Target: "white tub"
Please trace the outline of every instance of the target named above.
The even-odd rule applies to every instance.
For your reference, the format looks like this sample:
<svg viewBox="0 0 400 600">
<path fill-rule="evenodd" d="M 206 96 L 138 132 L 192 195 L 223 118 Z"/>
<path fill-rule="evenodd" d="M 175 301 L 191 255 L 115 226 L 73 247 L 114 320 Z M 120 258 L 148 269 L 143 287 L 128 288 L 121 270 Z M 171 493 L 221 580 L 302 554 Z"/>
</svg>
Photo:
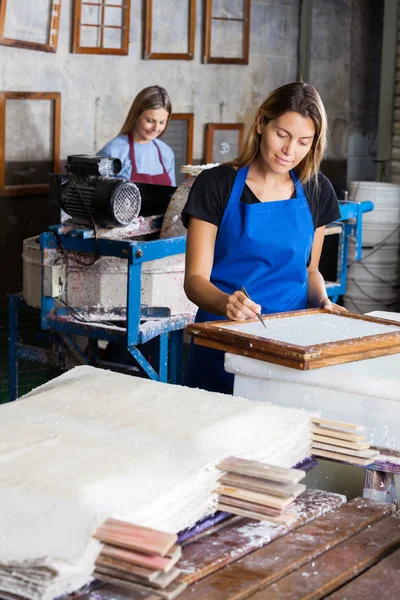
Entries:
<svg viewBox="0 0 400 600">
<path fill-rule="evenodd" d="M 309 371 L 302 371 L 237 355 L 226 353 L 225 369 L 235 375 L 234 395 L 289 407 L 302 407 L 306 409 L 320 411 L 323 417 L 365 425 L 367 438 L 372 445 L 376 445 L 400 451 L 400 354 L 321 368 Z M 400 313 L 376 312 L 371 315 L 400 321 Z"/>
</svg>

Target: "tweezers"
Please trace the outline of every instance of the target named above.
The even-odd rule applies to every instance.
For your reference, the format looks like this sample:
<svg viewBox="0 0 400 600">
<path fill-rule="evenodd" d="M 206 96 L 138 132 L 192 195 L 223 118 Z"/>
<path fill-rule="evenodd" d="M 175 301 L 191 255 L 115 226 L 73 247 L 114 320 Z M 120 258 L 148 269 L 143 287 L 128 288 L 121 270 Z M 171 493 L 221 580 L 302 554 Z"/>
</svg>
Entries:
<svg viewBox="0 0 400 600">
<path fill-rule="evenodd" d="M 267 329 L 263 319 L 260 313 L 256 313 L 256 315 L 259 321 L 261 322 L 265 329 Z M 245 288 L 242 285 L 241 290 L 250 301 L 251 299 Z"/>
</svg>

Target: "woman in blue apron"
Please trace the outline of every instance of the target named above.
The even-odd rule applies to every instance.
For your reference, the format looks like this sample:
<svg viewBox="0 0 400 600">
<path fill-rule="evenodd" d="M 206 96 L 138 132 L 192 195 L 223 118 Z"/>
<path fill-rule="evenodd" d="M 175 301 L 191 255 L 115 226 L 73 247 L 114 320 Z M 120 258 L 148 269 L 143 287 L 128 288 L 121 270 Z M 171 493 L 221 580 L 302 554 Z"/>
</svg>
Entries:
<svg viewBox="0 0 400 600">
<path fill-rule="evenodd" d="M 330 183 L 318 170 L 325 150 L 327 126 L 325 110 L 319 95 L 313 86 L 297 82 L 280 87 L 269 95 L 259 109 L 238 157 L 233 162 L 203 171 L 194 183 L 181 218 L 188 229 L 186 259 L 185 290 L 188 297 L 199 307 L 195 322 L 212 321 L 220 319 L 239 320 L 256 317 L 257 312 L 264 314 L 316 307 L 330 308 L 331 304 L 327 297 L 324 279 L 317 269 L 323 243 L 325 225 L 340 217 L 336 195 Z M 224 371 L 224 352 L 196 345 L 192 342 L 185 372 L 184 385 L 225 393 L 233 392 L 233 375 Z M 251 301 L 240 291 L 244 285 Z"/>
<path fill-rule="evenodd" d="M 170 98 L 166 90 L 159 86 L 150 86 L 138 93 L 132 104 L 127 117 L 119 135 L 106 144 L 98 153 L 99 156 L 107 156 L 120 159 L 122 163 L 122 168 L 119 176 L 123 177 L 137 183 L 147 183 L 171 186 L 175 186 L 175 162 L 173 150 L 166 144 L 158 138 L 163 134 L 168 125 L 172 110 Z"/>
</svg>

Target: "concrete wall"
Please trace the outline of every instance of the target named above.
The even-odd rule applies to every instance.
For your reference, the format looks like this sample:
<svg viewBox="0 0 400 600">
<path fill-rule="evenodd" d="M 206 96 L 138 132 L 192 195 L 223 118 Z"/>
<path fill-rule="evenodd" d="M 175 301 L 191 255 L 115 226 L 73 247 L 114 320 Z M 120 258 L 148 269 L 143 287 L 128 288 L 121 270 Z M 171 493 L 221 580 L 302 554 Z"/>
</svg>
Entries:
<svg viewBox="0 0 400 600">
<path fill-rule="evenodd" d="M 62 0 L 59 43 L 57 54 L 0 46 L 0 90 L 17 91 L 60 91 L 62 95 L 61 159 L 72 153 L 94 153 L 119 131 L 133 98 L 141 88 L 155 83 L 166 87 L 172 98 L 174 112 L 195 112 L 194 160 L 202 161 L 204 148 L 204 127 L 207 122 L 241 122 L 250 123 L 257 107 L 271 89 L 297 78 L 300 0 L 251 0 L 250 65 L 206 65 L 202 63 L 203 1 L 197 0 L 195 59 L 191 61 L 142 60 L 142 0 L 131 0 L 130 46 L 128 56 L 112 56 L 71 54 L 72 0 Z M 378 96 L 381 23 L 379 4 L 373 0 L 314 0 L 310 80 L 320 91 L 328 112 L 331 128 L 329 155 L 324 167 L 339 191 L 346 186 L 346 157 L 355 134 L 366 140 L 375 135 Z M 0 237 L 3 243 L 1 264 L 3 275 L 0 303 L 4 303 L 6 293 L 21 289 L 21 274 L 19 252 L 23 237 L 42 231 L 54 217 L 45 198 L 0 198 Z M 8 137 L 7 148 L 14 151 L 10 156 L 24 155 L 28 142 L 23 134 L 25 126 L 21 134 Z M 19 11 L 19 19 L 25 13 L 29 22 L 22 25 L 28 30 L 36 25 L 37 13 Z M 48 0 L 24 0 L 31 6 L 35 1 L 39 12 Z M 185 30 L 176 30 L 177 43 Z"/>
<path fill-rule="evenodd" d="M 366 180 L 375 180 L 375 174 L 376 140 L 378 121 L 383 15 L 384 3 L 373 0 L 314 0 L 310 71 L 310 82 L 318 88 L 327 109 L 330 130 L 328 159 L 325 165 L 326 174 L 332 179 L 338 193 L 347 188 L 349 181 L 357 179 Z"/>
</svg>

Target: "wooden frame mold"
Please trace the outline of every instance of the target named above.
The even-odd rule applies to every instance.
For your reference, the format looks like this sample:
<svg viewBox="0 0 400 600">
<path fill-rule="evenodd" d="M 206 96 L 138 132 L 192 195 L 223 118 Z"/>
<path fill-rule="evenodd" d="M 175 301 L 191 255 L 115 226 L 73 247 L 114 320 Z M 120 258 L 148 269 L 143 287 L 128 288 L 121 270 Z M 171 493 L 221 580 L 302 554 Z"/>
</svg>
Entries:
<svg viewBox="0 0 400 600">
<path fill-rule="evenodd" d="M 54 173 L 60 170 L 60 137 L 61 115 L 61 93 L 57 92 L 0 92 L 0 196 L 37 195 L 46 194 L 48 191 L 48 184 L 29 184 L 6 186 L 5 182 L 6 178 L 6 100 L 50 100 L 54 102 L 53 111 L 53 132 L 52 137 L 53 155 L 52 160 Z"/>
<path fill-rule="evenodd" d="M 74 0 L 73 33 L 73 52 L 87 54 L 120 55 L 128 55 L 129 51 L 129 36 L 130 18 L 131 0 L 120 0 L 120 4 L 112 4 L 105 0 Z M 98 46 L 85 46 L 81 44 L 81 27 L 88 27 L 100 29 L 100 42 Z M 121 30 L 122 38 L 122 42 L 121 47 L 117 48 L 109 47 L 104 47 L 104 34 L 106 29 L 114 29 Z M 82 7 L 86 6 L 97 7 L 100 11 L 101 24 L 86 23 L 82 23 Z M 106 13 L 106 9 L 120 9 L 122 13 L 122 21 L 120 26 L 105 24 Z"/>
<path fill-rule="evenodd" d="M 248 64 L 249 62 L 250 19 L 250 0 L 243 0 L 243 18 L 239 18 L 219 16 L 213 16 L 213 0 L 205 0 L 204 36 L 204 55 L 203 57 L 204 63 L 235 64 Z M 213 21 L 239 22 L 243 22 L 243 40 L 242 57 L 232 57 L 212 56 L 212 27 Z"/>
<path fill-rule="evenodd" d="M 7 0 L 0 0 L 0 45 L 15 47 L 26 49 L 55 53 L 57 51 L 60 17 L 62 0 L 49 0 L 49 9 L 50 13 L 48 35 L 48 42 L 46 43 L 31 42 L 26 40 L 21 40 L 7 37 L 5 34 L 5 30 L 7 6 Z"/>
<path fill-rule="evenodd" d="M 144 10 L 145 14 L 144 25 L 144 40 L 143 59 L 176 60 L 193 60 L 194 56 L 195 44 L 196 7 L 196 0 L 187 0 L 189 8 L 188 33 L 188 51 L 185 53 L 163 52 L 153 52 L 152 47 L 152 32 L 153 10 L 153 0 L 144 0 Z"/>
<path fill-rule="evenodd" d="M 200 345 L 281 365 L 304 371 L 329 366 L 400 353 L 400 322 L 367 316 L 349 312 L 317 309 L 305 310 L 273 314 L 262 316 L 268 328 L 268 321 L 315 314 L 333 314 L 345 319 L 362 320 L 368 322 L 399 327 L 397 331 L 332 342 L 316 344 L 309 346 L 301 346 L 237 331 L 226 326 L 258 321 L 220 321 L 192 324 L 187 329 L 188 333 L 194 336 L 194 342 Z"/>
<path fill-rule="evenodd" d="M 213 151 L 214 135 L 215 131 L 223 130 L 232 131 L 238 131 L 238 150 L 242 144 L 244 133 L 244 123 L 209 123 L 206 125 L 205 142 L 205 155 L 204 159 L 205 163 L 211 163 L 220 162 L 213 157 Z M 235 153 L 235 158 L 237 155 Z"/>
</svg>

